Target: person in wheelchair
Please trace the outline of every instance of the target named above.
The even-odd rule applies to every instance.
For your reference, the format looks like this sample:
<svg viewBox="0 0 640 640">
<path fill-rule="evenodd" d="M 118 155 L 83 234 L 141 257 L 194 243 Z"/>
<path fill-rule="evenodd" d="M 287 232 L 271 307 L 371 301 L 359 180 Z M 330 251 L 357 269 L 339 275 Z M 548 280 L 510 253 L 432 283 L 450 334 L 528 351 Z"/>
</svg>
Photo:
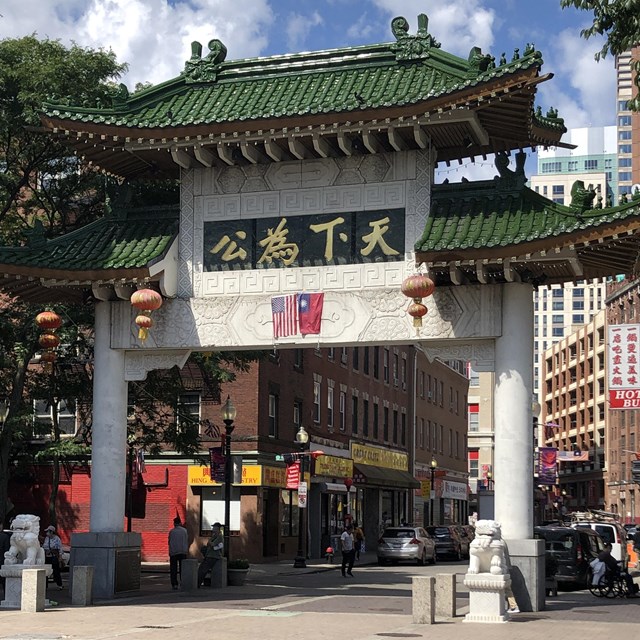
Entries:
<svg viewBox="0 0 640 640">
<path fill-rule="evenodd" d="M 635 597 L 637 590 L 636 586 L 630 574 L 623 570 L 620 564 L 611 554 L 611 544 L 605 542 L 605 549 L 599 554 L 598 559 L 606 565 L 606 576 L 616 577 L 620 577 L 624 580 L 626 587 L 626 597 Z"/>
</svg>

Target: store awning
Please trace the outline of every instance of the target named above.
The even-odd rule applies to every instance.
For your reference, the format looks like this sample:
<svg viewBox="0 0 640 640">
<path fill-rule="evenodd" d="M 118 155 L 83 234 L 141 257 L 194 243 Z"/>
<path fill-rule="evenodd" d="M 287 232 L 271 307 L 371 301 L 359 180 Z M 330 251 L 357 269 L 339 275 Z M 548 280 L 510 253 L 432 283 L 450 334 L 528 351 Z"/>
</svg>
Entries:
<svg viewBox="0 0 640 640">
<path fill-rule="evenodd" d="M 401 488 L 410 488 L 415 489 L 420 487 L 420 484 L 409 472 L 370 465 L 354 464 L 354 477 L 358 483 L 358 473 L 363 476 L 366 484 L 375 486 Z"/>
</svg>

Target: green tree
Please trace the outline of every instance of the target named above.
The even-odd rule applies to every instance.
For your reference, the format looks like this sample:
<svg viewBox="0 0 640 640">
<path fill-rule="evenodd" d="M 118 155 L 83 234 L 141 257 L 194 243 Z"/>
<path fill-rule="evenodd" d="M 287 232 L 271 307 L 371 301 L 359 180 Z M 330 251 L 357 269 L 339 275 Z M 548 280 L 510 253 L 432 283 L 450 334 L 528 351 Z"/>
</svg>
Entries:
<svg viewBox="0 0 640 640">
<path fill-rule="evenodd" d="M 640 42 L 640 0 L 561 0 L 562 8 L 572 7 L 593 13 L 593 17 L 591 26 L 582 30 L 579 34 L 586 39 L 596 36 L 604 36 L 604 43 L 600 51 L 596 53 L 595 58 L 599 60 L 609 54 L 619 55 L 630 49 Z M 637 86 L 640 75 L 640 60 L 634 59 L 631 64 Z M 629 102 L 630 109 L 637 111 L 640 110 L 640 102 L 637 97 Z"/>
</svg>

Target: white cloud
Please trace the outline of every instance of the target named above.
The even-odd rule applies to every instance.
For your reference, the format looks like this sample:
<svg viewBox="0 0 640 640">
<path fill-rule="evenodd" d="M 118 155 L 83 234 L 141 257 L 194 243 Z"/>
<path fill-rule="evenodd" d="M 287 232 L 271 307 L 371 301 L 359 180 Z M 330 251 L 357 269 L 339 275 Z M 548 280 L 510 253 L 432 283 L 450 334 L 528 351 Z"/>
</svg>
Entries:
<svg viewBox="0 0 640 640">
<path fill-rule="evenodd" d="M 230 58 L 252 57 L 260 54 L 267 45 L 267 31 L 274 19 L 268 0 L 198 0 L 169 2 L 165 0 L 5 0 L 1 10 L 3 17 L 0 21 L 0 37 L 19 37 L 36 32 L 38 36 L 59 39 L 66 45 L 73 41 L 82 46 L 97 48 L 113 49 L 119 61 L 129 63 L 130 70 L 125 80 L 131 89 L 136 82 L 148 81 L 158 83 L 176 76 L 190 56 L 190 43 L 196 39 L 203 44 L 203 54 L 207 53 L 207 43 L 213 38 L 218 38 L 228 47 Z"/>
<path fill-rule="evenodd" d="M 387 12 L 393 17 L 402 15 L 410 22 L 412 34 L 417 29 L 417 14 L 426 13 L 429 19 L 429 32 L 441 43 L 444 50 L 466 58 L 472 46 L 479 46 L 484 51 L 488 51 L 494 41 L 494 30 L 496 22 L 496 15 L 494 11 L 483 6 L 482 0 L 451 0 L 447 2 L 426 2 L 422 0 L 373 0 L 374 4 L 382 10 Z"/>
<path fill-rule="evenodd" d="M 609 57 L 599 62 L 594 61 L 594 55 L 601 47 L 601 41 L 593 39 L 587 41 L 580 37 L 578 31 L 573 29 L 560 32 L 545 54 L 545 64 L 544 71 L 553 71 L 556 75 L 552 81 L 541 86 L 539 102 L 547 106 L 553 106 L 559 110 L 559 115 L 565 119 L 565 124 L 570 128 L 585 126 L 602 126 L 615 124 L 616 92 L 616 77 L 613 58 Z"/>
<path fill-rule="evenodd" d="M 312 15 L 306 16 L 299 14 L 290 14 L 286 20 L 286 25 L 287 43 L 289 48 L 294 51 L 298 50 L 309 34 L 312 28 L 322 25 L 324 22 L 322 17 L 316 10 Z"/>
</svg>

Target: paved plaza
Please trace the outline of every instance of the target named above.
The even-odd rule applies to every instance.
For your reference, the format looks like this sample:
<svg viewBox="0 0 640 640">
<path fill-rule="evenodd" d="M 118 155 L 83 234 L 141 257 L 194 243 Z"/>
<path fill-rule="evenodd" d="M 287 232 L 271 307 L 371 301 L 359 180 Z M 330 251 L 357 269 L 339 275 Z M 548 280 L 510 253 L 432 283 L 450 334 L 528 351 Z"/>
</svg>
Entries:
<svg viewBox="0 0 640 640">
<path fill-rule="evenodd" d="M 311 564 L 305 569 L 295 569 L 288 563 L 253 565 L 248 582 L 242 587 L 230 587 L 223 590 L 204 588 L 193 594 L 170 590 L 167 567 L 163 565 L 145 565 L 140 591 L 85 608 L 71 607 L 68 590 L 50 590 L 48 596 L 58 602 L 43 613 L 29 614 L 18 611 L 0 611 L 0 640 L 43 640 L 63 638 L 94 640 L 117 638 L 191 640 L 197 637 L 221 639 L 244 638 L 271 640 L 294 638 L 369 640 L 384 638 L 433 638 L 436 633 L 439 640 L 452 640 L 471 635 L 480 640 L 499 638 L 530 640 L 553 636 L 567 640 L 588 638 L 613 633 L 618 637 L 635 637 L 640 610 L 640 599 L 596 599 L 587 591 L 560 592 L 558 597 L 547 599 L 547 609 L 543 612 L 514 614 L 512 622 L 498 625 L 465 624 L 462 619 L 468 611 L 468 595 L 462 583 L 466 563 L 441 563 L 434 567 L 378 567 L 368 558 L 355 568 L 353 579 L 341 578 L 339 565 Z M 453 619 L 438 619 L 434 626 L 413 624 L 411 613 L 411 576 L 453 572 L 458 576 L 457 616 Z"/>
</svg>

